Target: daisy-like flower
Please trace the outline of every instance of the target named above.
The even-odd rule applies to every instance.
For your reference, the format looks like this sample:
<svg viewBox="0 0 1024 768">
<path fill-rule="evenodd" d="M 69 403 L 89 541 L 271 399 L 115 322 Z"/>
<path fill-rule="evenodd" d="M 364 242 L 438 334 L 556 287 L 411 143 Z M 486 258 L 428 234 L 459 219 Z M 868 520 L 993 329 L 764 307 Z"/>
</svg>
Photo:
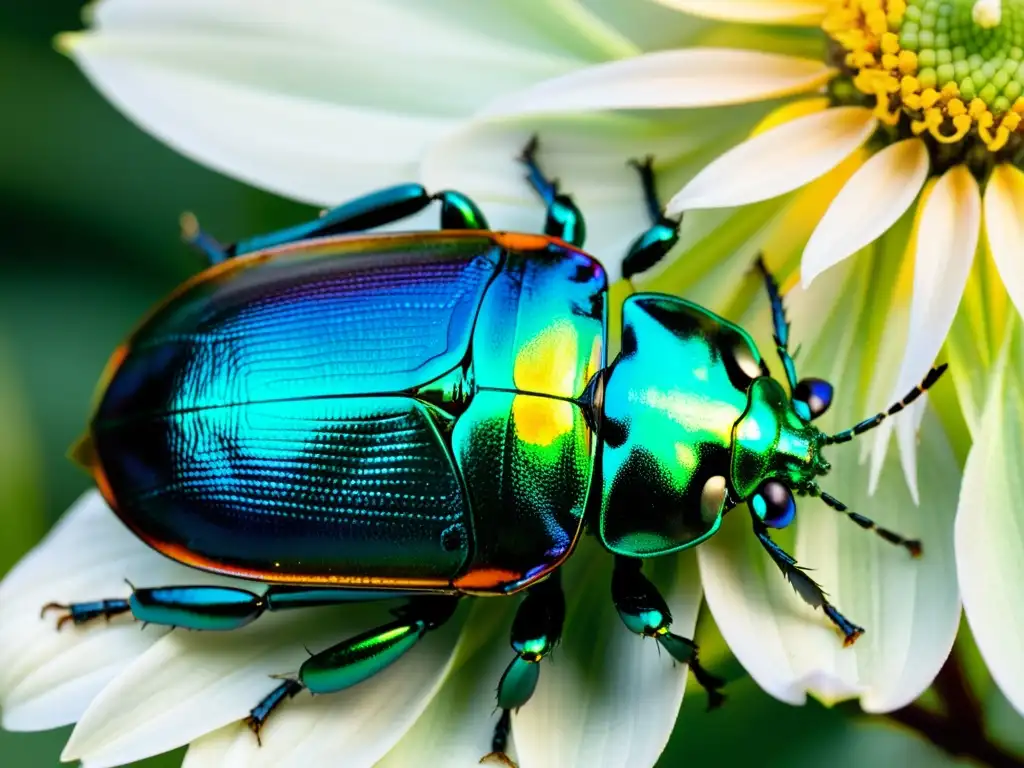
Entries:
<svg viewBox="0 0 1024 768">
<path fill-rule="evenodd" d="M 96 492 L 88 492 L 74 505 L 45 541 L 3 580 L 0 594 L 7 615 L 0 624 L 0 688 L 3 692 L 3 726 L 10 730 L 38 730 L 79 722 L 62 756 L 93 768 L 121 765 L 189 743 L 185 767 L 331 765 L 343 754 L 346 766 L 408 766 L 429 756 L 448 765 L 472 765 L 490 751 L 495 714 L 495 686 L 512 654 L 508 644 L 511 600 L 480 600 L 368 683 L 325 697 L 298 696 L 266 722 L 259 744 L 242 720 L 275 683 L 269 676 L 295 671 L 313 649 L 318 650 L 386 621 L 386 608 L 356 605 L 264 616 L 246 628 L 226 633 L 176 631 L 119 620 L 56 631 L 53 615 L 40 620 L 39 609 L 56 595 L 73 602 L 126 593 L 125 578 L 137 585 L 214 584 L 252 589 L 254 585 L 192 570 L 156 554 L 123 527 Z M 670 735 L 686 683 L 686 673 L 666 674 L 668 660 L 623 627 L 608 598 L 611 564 L 589 545 L 575 555 L 566 573 L 567 624 L 579 632 L 566 640 L 558 656 L 615 660 L 588 682 L 575 664 L 547 664 L 533 699 L 515 720 L 514 751 L 522 765 L 653 765 Z M 692 634 L 700 601 L 693 557 L 671 558 L 650 570 L 673 610 L 675 631 Z M 585 733 L 622 731 L 613 744 L 583 737 Z"/>
<path fill-rule="evenodd" d="M 494 227 L 535 232 L 544 215 L 514 160 L 531 134 L 541 135 L 542 160 L 588 216 L 588 248 L 615 274 L 628 244 L 649 223 L 629 159 L 653 155 L 660 189 L 685 216 L 673 259 L 636 285 L 684 295 L 744 323 L 769 351 L 771 322 L 760 282 L 749 270 L 758 251 L 783 280 L 801 374 L 828 377 L 838 394 L 821 427 L 834 432 L 887 405 L 930 365 L 949 332 L 957 398 L 937 387 L 938 408 L 904 416 L 902 462 L 927 482 L 907 489 L 896 455 L 874 451 L 875 495 L 852 447 L 834 449 L 828 491 L 885 526 L 922 538 L 926 555 L 919 562 L 863 533 L 815 500 L 801 500 L 795 539 L 778 538 L 828 588 L 832 601 L 869 630 L 853 648 L 844 649 L 825 618 L 800 603 L 736 514 L 693 557 L 663 558 L 651 575 L 670 599 L 678 633 L 692 630 L 701 591 L 731 649 L 764 690 L 785 701 L 856 699 L 870 713 L 898 710 L 927 688 L 952 647 L 960 616 L 952 541 L 961 474 L 949 436 L 959 437 L 958 412 L 985 455 L 971 454 L 957 528 L 961 579 L 978 642 L 1006 695 L 1024 709 L 1024 681 L 1015 650 L 1024 632 L 1009 579 L 1024 561 L 1011 504 L 1017 481 L 1011 466 L 1024 426 L 1002 409 L 1020 388 L 1014 316 L 984 254 L 974 260 L 982 213 L 979 180 L 988 184 L 984 205 L 991 254 L 1009 288 L 1014 260 L 995 255 L 1002 221 L 1004 254 L 1022 242 L 1012 230 L 1019 186 L 1008 154 L 1017 137 L 1009 82 L 985 102 L 1010 49 L 986 81 L 973 75 L 970 99 L 958 74 L 959 96 L 938 79 L 957 55 L 951 29 L 963 32 L 967 61 L 1009 41 L 1017 6 L 933 1 L 907 4 L 760 0 L 604 0 L 597 14 L 575 0 L 323 2 L 319 0 L 105 0 L 91 9 L 92 30 L 60 41 L 101 91 L 140 125 L 199 162 L 281 194 L 325 206 L 400 180 L 462 190 L 481 202 Z M 404 764 L 427 753 L 476 759 L 489 748 L 495 682 L 507 661 L 507 608 L 484 599 L 449 634 L 435 633 L 382 676 L 338 696 L 296 699 L 268 723 L 262 750 L 239 722 L 266 688 L 266 675 L 293 669 L 306 655 L 374 619 L 346 608 L 333 623 L 318 617 L 264 617 L 240 634 L 170 633 L 123 624 L 57 633 L 37 616 L 42 603 L 122 594 L 125 576 L 140 587 L 208 579 L 158 557 L 128 535 L 92 493 L 0 587 L 0 655 L 17 661 L 0 673 L 6 727 L 31 729 L 79 722 L 65 754 L 95 766 L 116 764 L 190 743 L 186 765 L 316 764 L 343 752 L 351 765 Z M 563 655 L 601 659 L 598 684 L 584 685 L 576 665 L 547 661 L 536 695 L 514 720 L 515 751 L 522 765 L 651 765 L 667 741 L 684 690 L 680 675 L 665 675 L 665 659 L 617 625 L 607 594 L 608 559 L 584 551 L 574 556 L 566 580 L 570 602 Z M 966 280 L 965 311 L 952 322 Z M 801 264 L 810 290 L 794 281 Z M 1008 591 L 981 588 L 997 579 Z M 911 448 L 921 425 L 920 456 Z"/>
</svg>

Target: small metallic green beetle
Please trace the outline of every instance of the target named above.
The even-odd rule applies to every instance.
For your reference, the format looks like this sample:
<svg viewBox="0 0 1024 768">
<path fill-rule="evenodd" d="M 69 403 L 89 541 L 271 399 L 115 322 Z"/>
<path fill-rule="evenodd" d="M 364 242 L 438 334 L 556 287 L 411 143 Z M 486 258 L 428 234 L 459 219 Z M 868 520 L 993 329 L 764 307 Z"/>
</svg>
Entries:
<svg viewBox="0 0 1024 768">
<path fill-rule="evenodd" d="M 794 493 L 814 496 L 916 555 L 921 545 L 875 525 L 819 489 L 816 479 L 830 470 L 820 451 L 879 425 L 935 383 L 944 367 L 937 368 L 900 403 L 844 432 L 826 436 L 811 423 L 831 405 L 832 387 L 819 379 L 798 380 L 788 348 L 788 327 L 777 285 L 759 260 L 773 310 L 775 340 L 790 393 L 774 378 L 747 332 L 697 304 L 664 294 L 636 293 L 624 302 L 621 352 L 607 361 L 607 278 L 603 267 L 583 250 L 585 223 L 575 204 L 538 167 L 534 140 L 521 158 L 548 211 L 544 236 L 490 231 L 477 206 L 457 191 L 430 194 L 418 184 L 402 185 L 353 201 L 309 223 L 224 247 L 187 220 L 187 239 L 214 262 L 158 306 L 110 360 L 87 436 L 75 451 L 116 513 L 148 545 L 185 565 L 265 583 L 261 593 L 226 586 L 146 586 L 125 597 L 46 607 L 62 611 L 59 625 L 130 613 L 140 621 L 205 630 L 231 630 L 266 612 L 358 600 L 408 597 L 393 621 L 315 654 L 252 709 L 248 722 L 256 733 L 273 710 L 298 692 L 329 693 L 365 681 L 450 618 L 460 597 L 524 594 L 510 633 L 515 656 L 500 681 L 493 756 L 504 761 L 512 711 L 526 704 L 535 689 L 541 663 L 560 639 L 565 608 L 558 570 L 588 528 L 616 558 L 611 588 L 613 602 L 628 630 L 655 639 L 675 660 L 687 663 L 715 705 L 721 683 L 701 668 L 693 641 L 672 633 L 669 607 L 641 570 L 642 560 L 694 547 L 716 533 L 726 512 L 746 502 L 758 540 L 804 600 L 825 612 L 850 644 L 863 631 L 831 606 L 822 591 L 768 535 L 795 519 Z M 637 163 L 652 224 L 633 244 L 623 266 L 626 279 L 656 264 L 677 240 L 678 223 L 662 216 L 649 160 Z M 367 235 L 353 234 L 415 213 L 440 200 L 442 231 Z"/>
</svg>

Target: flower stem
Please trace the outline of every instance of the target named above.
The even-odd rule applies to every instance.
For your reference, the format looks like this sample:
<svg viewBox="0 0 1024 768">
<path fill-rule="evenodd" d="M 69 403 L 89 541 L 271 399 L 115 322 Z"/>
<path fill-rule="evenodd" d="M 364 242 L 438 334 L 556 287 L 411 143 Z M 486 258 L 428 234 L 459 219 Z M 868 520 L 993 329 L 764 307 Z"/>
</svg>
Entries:
<svg viewBox="0 0 1024 768">
<path fill-rule="evenodd" d="M 944 713 L 933 712 L 916 703 L 888 714 L 890 719 L 916 731 L 934 744 L 952 755 L 968 757 L 993 768 L 1024 768 L 1024 759 L 1016 755 L 991 741 L 985 731 L 983 715 L 978 701 L 970 687 L 962 666 L 958 652 L 955 648 L 935 679 L 934 688 L 943 705 Z"/>
</svg>

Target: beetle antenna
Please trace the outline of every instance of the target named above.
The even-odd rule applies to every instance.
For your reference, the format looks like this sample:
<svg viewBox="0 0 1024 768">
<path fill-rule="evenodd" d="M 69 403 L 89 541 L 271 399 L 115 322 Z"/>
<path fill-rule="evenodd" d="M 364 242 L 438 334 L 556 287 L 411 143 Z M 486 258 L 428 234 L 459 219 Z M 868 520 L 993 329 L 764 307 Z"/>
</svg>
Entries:
<svg viewBox="0 0 1024 768">
<path fill-rule="evenodd" d="M 906 548 L 913 557 L 919 557 L 922 553 L 922 545 L 920 540 L 906 538 L 888 529 L 880 527 L 872 520 L 852 511 L 844 504 L 824 491 L 818 491 L 817 495 L 825 504 L 838 512 L 844 513 L 848 518 L 865 530 L 872 530 L 885 541 Z"/>
<path fill-rule="evenodd" d="M 838 433 L 826 436 L 823 444 L 828 445 L 848 442 L 855 437 L 880 425 L 885 419 L 898 413 L 912 403 L 927 390 L 934 385 L 946 370 L 948 366 L 945 363 L 931 369 L 920 384 L 913 389 L 901 400 L 891 406 L 886 410 L 862 421 L 853 427 Z"/>
<path fill-rule="evenodd" d="M 773 322 L 773 339 L 776 345 L 778 355 L 782 363 L 791 394 L 797 385 L 797 377 L 794 360 L 788 351 L 789 333 L 790 329 L 782 296 L 777 282 L 766 266 L 763 252 L 758 254 L 755 264 L 756 269 L 760 272 L 770 300 Z"/>
</svg>

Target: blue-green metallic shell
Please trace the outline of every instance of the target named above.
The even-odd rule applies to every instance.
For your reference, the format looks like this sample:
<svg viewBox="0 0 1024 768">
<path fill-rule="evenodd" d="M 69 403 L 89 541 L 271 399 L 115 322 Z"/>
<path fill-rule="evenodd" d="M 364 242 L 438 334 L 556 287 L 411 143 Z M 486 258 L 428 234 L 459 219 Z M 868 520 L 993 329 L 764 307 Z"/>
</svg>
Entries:
<svg viewBox="0 0 1024 768">
<path fill-rule="evenodd" d="M 316 240 L 230 260 L 190 280 L 155 312 L 114 356 L 91 429 L 99 484 L 119 515 L 144 540 L 171 557 L 198 567 L 245 577 L 285 582 L 391 588 L 499 592 L 523 587 L 564 561 L 579 534 L 594 464 L 595 439 L 584 411 L 587 386 L 604 364 L 605 274 L 593 259 L 548 237 L 445 232 Z"/>
<path fill-rule="evenodd" d="M 814 476 L 827 472 L 829 468 L 820 451 L 821 433 L 797 412 L 795 406 L 779 382 L 766 376 L 756 380 L 750 388 L 748 408 L 737 422 L 733 432 L 732 485 L 738 498 L 749 498 L 761 483 L 770 478 L 780 480 L 789 487 L 798 489 L 813 481 Z"/>
<path fill-rule="evenodd" d="M 599 532 L 606 547 L 619 554 L 640 557 L 656 556 L 695 545 L 712 535 L 719 527 L 731 471 L 732 429 L 748 407 L 748 387 L 761 373 L 761 357 L 750 335 L 737 326 L 692 302 L 664 295 L 636 293 L 623 304 L 622 351 L 610 369 L 605 388 L 601 454 L 603 487 Z"/>
</svg>

